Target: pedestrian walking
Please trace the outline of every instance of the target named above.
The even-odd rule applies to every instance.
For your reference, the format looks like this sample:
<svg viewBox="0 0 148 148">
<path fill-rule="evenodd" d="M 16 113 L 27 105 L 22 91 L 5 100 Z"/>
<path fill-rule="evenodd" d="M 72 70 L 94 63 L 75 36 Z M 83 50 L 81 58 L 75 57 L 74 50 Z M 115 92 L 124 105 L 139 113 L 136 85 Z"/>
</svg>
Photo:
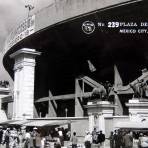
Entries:
<svg viewBox="0 0 148 148">
<path fill-rule="evenodd" d="M 148 148 L 148 134 L 146 133 L 142 134 L 139 138 L 139 147 L 142 148 Z"/>
<path fill-rule="evenodd" d="M 114 138 L 113 136 L 115 148 L 121 148 L 123 144 L 123 137 L 121 131 L 115 131 Z"/>
<path fill-rule="evenodd" d="M 61 148 L 62 144 L 61 146 L 61 139 L 58 137 L 53 138 L 55 139 L 54 148 Z"/>
<path fill-rule="evenodd" d="M 85 148 L 91 148 L 92 140 L 92 136 L 89 131 L 86 131 L 86 135 L 84 139 L 84 142 Z"/>
<path fill-rule="evenodd" d="M 100 131 L 98 135 L 98 140 L 97 140 L 101 147 L 104 147 L 105 136 L 106 135 L 101 132 L 103 131 Z"/>
<path fill-rule="evenodd" d="M 64 146 L 64 139 L 63 132 L 61 128 L 59 128 L 58 131 L 59 138 L 60 140 L 61 146 Z"/>
<path fill-rule="evenodd" d="M 50 148 L 50 142 L 53 140 L 50 134 L 48 135 L 50 136 L 45 136 L 44 145 L 45 148 Z"/>
<path fill-rule="evenodd" d="M 10 136 L 10 128 L 7 128 L 4 136 L 4 143 L 2 144 L 6 144 L 6 148 L 9 148 Z"/>
<path fill-rule="evenodd" d="M 25 135 L 25 139 L 24 148 L 30 148 L 30 140 L 31 136 L 29 132 L 30 131 L 26 131 Z"/>
<path fill-rule="evenodd" d="M 30 135 L 30 141 L 29 139 L 30 147 L 31 148 L 35 148 L 34 145 L 34 138 L 33 140 L 34 136 L 32 132 Z"/>
<path fill-rule="evenodd" d="M 18 148 L 19 146 L 19 141 L 20 143 L 18 133 L 16 129 L 14 127 L 13 130 L 10 131 L 10 135 L 9 142 L 10 140 L 9 144 L 9 148 Z"/>
<path fill-rule="evenodd" d="M 33 146 L 36 147 L 36 139 L 37 131 L 37 127 L 34 127 L 32 133 L 33 142 Z"/>
<path fill-rule="evenodd" d="M 2 144 L 3 132 L 3 130 L 1 126 L 0 128 L 0 146 Z"/>
<path fill-rule="evenodd" d="M 96 128 L 94 128 L 94 130 L 92 132 L 92 143 L 94 144 L 98 144 L 98 139 L 97 141 L 98 137 L 98 134 Z"/>
<path fill-rule="evenodd" d="M 73 132 L 73 135 L 71 136 L 72 148 L 77 148 L 78 139 L 76 135 L 76 132 Z"/>
<path fill-rule="evenodd" d="M 41 140 L 41 148 L 45 148 L 45 137 L 42 137 Z"/>
<path fill-rule="evenodd" d="M 133 138 L 129 130 L 123 137 L 123 142 L 124 148 L 132 148 L 133 146 Z"/>
<path fill-rule="evenodd" d="M 110 148 L 114 148 L 114 137 L 113 132 L 112 130 L 109 137 L 110 143 Z"/>
<path fill-rule="evenodd" d="M 19 144 L 19 148 L 23 148 L 23 136 L 22 131 L 20 131 L 18 132 Z"/>
<path fill-rule="evenodd" d="M 36 148 L 40 148 L 41 146 L 41 137 L 40 133 L 37 132 L 36 137 Z"/>
</svg>

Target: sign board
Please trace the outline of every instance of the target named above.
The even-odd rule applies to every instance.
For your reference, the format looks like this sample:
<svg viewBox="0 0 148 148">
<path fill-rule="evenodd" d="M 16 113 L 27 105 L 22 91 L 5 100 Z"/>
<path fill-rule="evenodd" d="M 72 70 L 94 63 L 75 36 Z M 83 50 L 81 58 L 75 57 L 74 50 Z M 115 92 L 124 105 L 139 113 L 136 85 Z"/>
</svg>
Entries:
<svg viewBox="0 0 148 148">
<path fill-rule="evenodd" d="M 16 28 L 11 32 L 7 39 L 5 43 L 4 49 L 4 53 L 5 53 L 13 46 L 17 43 L 25 38 L 30 35 L 34 33 L 35 31 L 35 15 L 34 15 L 32 16 L 31 16 L 26 19 Z"/>
</svg>

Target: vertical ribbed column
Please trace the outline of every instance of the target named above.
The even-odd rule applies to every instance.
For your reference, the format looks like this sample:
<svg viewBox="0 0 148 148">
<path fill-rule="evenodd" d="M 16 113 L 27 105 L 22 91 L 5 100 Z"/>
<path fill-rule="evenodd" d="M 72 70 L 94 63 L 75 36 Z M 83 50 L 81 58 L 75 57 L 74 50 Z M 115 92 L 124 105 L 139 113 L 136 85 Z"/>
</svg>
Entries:
<svg viewBox="0 0 148 148">
<path fill-rule="evenodd" d="M 90 130 L 91 134 L 94 129 L 94 124 L 95 126 L 94 121 L 94 115 L 91 113 L 89 113 L 89 132 Z"/>
<path fill-rule="evenodd" d="M 35 68 L 35 57 L 38 55 L 40 55 L 40 52 L 36 52 L 35 49 L 32 49 L 24 48 L 20 50 L 19 50 L 9 56 L 12 58 L 14 58 L 15 62 L 14 67 L 14 92 L 13 115 L 13 119 L 20 119 L 29 118 L 33 118 L 33 114 L 34 98 L 34 78 L 35 72 L 34 74 Z"/>
<path fill-rule="evenodd" d="M 105 133 L 105 124 L 104 115 L 102 114 L 100 114 L 98 118 L 98 126 L 99 124 L 98 128 L 99 126 L 99 131 L 103 131 L 101 132 Z"/>
</svg>

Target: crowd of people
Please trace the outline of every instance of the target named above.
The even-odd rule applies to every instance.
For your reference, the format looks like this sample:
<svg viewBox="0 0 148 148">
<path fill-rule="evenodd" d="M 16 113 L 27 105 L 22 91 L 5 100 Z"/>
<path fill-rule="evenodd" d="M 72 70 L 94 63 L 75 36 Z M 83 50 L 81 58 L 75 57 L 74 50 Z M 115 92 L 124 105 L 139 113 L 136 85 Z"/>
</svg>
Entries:
<svg viewBox="0 0 148 148">
<path fill-rule="evenodd" d="M 110 142 L 110 148 L 148 148 L 148 133 L 146 132 L 140 132 L 136 131 L 138 132 L 135 131 L 133 132 L 129 130 L 115 130 L 113 133 L 112 131 L 109 138 Z"/>
<path fill-rule="evenodd" d="M 98 147 L 102 147 L 106 148 L 104 146 L 105 136 L 106 135 L 101 132 L 103 131 L 97 131 L 95 127 L 94 130 L 91 134 L 89 131 L 86 131 L 86 134 L 84 138 L 84 147 L 86 148 L 90 148 L 94 146 L 92 145 L 98 145 Z M 73 132 L 73 135 L 71 137 L 72 148 L 77 148 L 78 146 L 78 139 L 76 135 L 76 132 Z M 82 144 L 81 146 L 78 147 L 81 147 L 82 146 L 83 148 Z"/>
<path fill-rule="evenodd" d="M 20 128 L 4 128 L 0 127 L 0 147 L 11 148 L 62 148 L 60 147 L 64 146 L 64 140 L 70 140 L 70 135 L 68 130 L 63 128 L 53 128 L 49 130 L 35 127 L 33 128 L 28 128 L 24 127 Z"/>
<path fill-rule="evenodd" d="M 30 128 L 26 127 L 16 128 L 13 127 L 7 128 L 0 127 L 0 147 L 11 148 L 62 148 L 60 147 L 64 146 L 64 141 L 69 141 L 69 146 L 73 148 L 81 147 L 79 145 L 79 140 L 76 134 L 76 132 L 71 133 L 68 129 L 60 128 L 48 128 L 46 129 L 34 127 Z M 97 132 L 95 128 L 94 130 L 91 134 L 89 131 L 86 131 L 86 134 L 84 138 L 84 142 L 82 147 L 89 148 L 94 144 L 98 144 L 101 146 L 105 140 L 105 136 L 101 131 Z"/>
<path fill-rule="evenodd" d="M 109 139 L 110 143 L 110 144 L 111 145 L 106 147 L 115 148 L 148 148 L 148 132 L 144 132 L 134 131 L 119 129 L 121 130 L 116 130 L 111 132 L 109 138 L 106 138 L 107 139 Z M 102 131 L 97 131 L 97 130 L 95 127 L 91 134 L 89 131 L 86 131 L 86 135 L 84 139 L 84 144 L 85 148 L 106 148 L 105 141 L 105 134 L 104 135 Z M 71 138 L 72 148 L 77 148 L 78 146 L 78 139 L 76 135 L 76 132 L 73 132 L 73 134 Z"/>
<path fill-rule="evenodd" d="M 86 136 L 85 134 L 83 145 L 80 146 L 79 143 L 80 142 L 75 131 L 71 134 L 71 133 L 68 129 L 60 128 L 48 128 L 46 129 L 34 127 L 35 128 L 28 128 L 24 127 L 20 128 L 13 128 L 15 127 L 9 128 L 4 128 L 0 127 L 0 147 L 5 148 L 60 148 L 64 145 L 64 141 L 69 141 L 70 144 L 68 148 L 77 148 L 79 147 L 92 148 L 96 147 L 101 148 L 105 148 L 105 139 L 109 139 L 110 143 L 110 148 L 148 148 L 148 133 L 146 132 L 132 132 L 128 130 L 116 130 L 111 132 L 109 137 L 105 138 L 105 134 L 101 131 L 97 131 L 95 127 L 91 134 L 89 131 L 86 131 Z"/>
</svg>

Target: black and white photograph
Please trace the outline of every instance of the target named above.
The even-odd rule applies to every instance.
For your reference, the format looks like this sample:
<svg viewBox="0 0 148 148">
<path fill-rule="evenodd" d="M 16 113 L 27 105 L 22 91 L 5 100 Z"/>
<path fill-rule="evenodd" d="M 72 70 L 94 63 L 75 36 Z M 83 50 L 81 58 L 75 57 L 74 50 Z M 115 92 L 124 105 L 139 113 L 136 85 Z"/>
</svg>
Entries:
<svg viewBox="0 0 148 148">
<path fill-rule="evenodd" d="M 0 148 L 148 148 L 148 0 L 4 0 L 0 0 Z"/>
</svg>

